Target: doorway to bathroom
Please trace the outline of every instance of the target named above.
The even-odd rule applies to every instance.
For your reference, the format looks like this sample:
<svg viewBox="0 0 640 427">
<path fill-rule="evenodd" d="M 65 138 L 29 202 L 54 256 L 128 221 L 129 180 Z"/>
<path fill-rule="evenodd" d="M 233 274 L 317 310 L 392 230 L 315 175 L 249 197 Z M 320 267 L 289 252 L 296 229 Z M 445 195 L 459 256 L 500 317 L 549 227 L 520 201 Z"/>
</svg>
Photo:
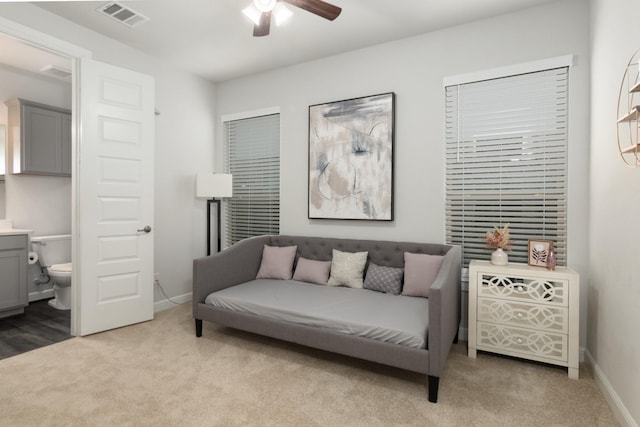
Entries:
<svg viewBox="0 0 640 427">
<path fill-rule="evenodd" d="M 30 45 L 5 35 L 0 35 L 0 125 L 2 131 L 0 136 L 2 175 L 0 198 L 0 219 L 16 228 L 32 230 L 31 238 L 44 235 L 72 235 L 72 182 L 70 166 L 71 160 L 70 143 L 72 95 L 71 69 L 73 64 L 70 59 Z M 39 262 L 32 260 L 27 267 L 27 303 L 24 314 L 0 319 L 0 358 L 6 357 L 66 339 L 70 338 L 71 314 L 69 310 L 58 310 L 47 303 L 55 298 L 52 280 Z M 40 174 L 14 174 L 16 161 L 5 157 L 5 153 L 16 152 L 15 147 L 7 147 L 16 137 L 15 124 L 17 109 L 7 106 L 19 99 L 52 108 L 48 109 L 33 109 L 34 114 L 42 113 L 40 123 L 51 118 L 60 111 L 67 111 L 67 121 L 58 123 L 68 126 L 67 137 L 68 150 L 50 149 L 47 145 L 32 164 L 39 167 Z M 66 171 L 54 169 L 56 161 L 61 167 L 64 155 L 68 158 L 64 160 Z M 71 263 L 70 249 L 63 262 Z M 48 172 L 43 166 L 53 166 Z"/>
<path fill-rule="evenodd" d="M 0 17 L 0 32 L 27 43 L 68 57 L 72 64 L 72 160 L 71 228 L 73 251 L 71 335 L 84 335 L 153 319 L 153 199 L 154 84 L 152 77 L 89 59 L 92 53 L 61 40 Z"/>
</svg>

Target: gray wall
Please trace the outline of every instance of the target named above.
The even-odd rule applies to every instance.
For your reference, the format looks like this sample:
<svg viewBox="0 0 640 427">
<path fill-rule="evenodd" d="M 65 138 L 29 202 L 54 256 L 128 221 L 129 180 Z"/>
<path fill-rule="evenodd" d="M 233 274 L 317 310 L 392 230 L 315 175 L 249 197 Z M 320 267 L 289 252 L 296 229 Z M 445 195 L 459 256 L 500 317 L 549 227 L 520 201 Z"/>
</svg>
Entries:
<svg viewBox="0 0 640 427">
<path fill-rule="evenodd" d="M 622 405 L 620 415 L 623 425 L 638 425 L 640 421 L 640 301 L 640 234 L 637 226 L 631 226 L 640 213 L 640 169 L 631 169 L 624 164 L 618 153 L 615 121 L 621 81 L 629 59 L 640 46 L 640 27 L 637 20 L 640 15 L 640 2 L 633 0 L 592 0 L 592 67 L 591 166 L 590 243 L 588 305 L 588 328 L 587 355 L 595 365 L 596 379 L 608 390 L 615 405 Z"/>
<path fill-rule="evenodd" d="M 578 0 L 568 0 L 447 29 L 220 84 L 217 88 L 217 109 L 219 116 L 276 106 L 281 109 L 281 233 L 289 234 L 434 242 L 444 242 L 445 163 L 444 158 L 444 77 L 570 54 L 576 55 L 570 72 L 569 185 L 569 264 L 584 275 L 587 271 L 588 181 L 589 61 L 589 2 Z M 380 93 L 396 92 L 395 222 L 308 220 L 307 215 L 308 105 Z M 583 307 L 581 346 L 586 344 L 586 303 Z M 216 149 L 221 166 L 223 135 L 219 126 Z"/>
</svg>

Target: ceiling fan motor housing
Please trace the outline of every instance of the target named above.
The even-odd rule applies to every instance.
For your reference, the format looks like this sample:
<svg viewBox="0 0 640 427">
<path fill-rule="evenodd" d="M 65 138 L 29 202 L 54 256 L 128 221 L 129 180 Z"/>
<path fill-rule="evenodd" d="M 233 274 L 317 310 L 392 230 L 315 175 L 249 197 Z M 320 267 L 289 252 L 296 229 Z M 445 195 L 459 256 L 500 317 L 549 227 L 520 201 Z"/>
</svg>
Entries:
<svg viewBox="0 0 640 427">
<path fill-rule="evenodd" d="M 270 34 L 271 16 L 274 14 L 277 26 L 288 19 L 292 14 L 280 1 L 299 8 L 328 20 L 334 21 L 340 14 L 342 9 L 334 5 L 321 0 L 253 0 L 253 4 L 242 11 L 254 24 L 254 37 L 262 37 Z"/>
</svg>

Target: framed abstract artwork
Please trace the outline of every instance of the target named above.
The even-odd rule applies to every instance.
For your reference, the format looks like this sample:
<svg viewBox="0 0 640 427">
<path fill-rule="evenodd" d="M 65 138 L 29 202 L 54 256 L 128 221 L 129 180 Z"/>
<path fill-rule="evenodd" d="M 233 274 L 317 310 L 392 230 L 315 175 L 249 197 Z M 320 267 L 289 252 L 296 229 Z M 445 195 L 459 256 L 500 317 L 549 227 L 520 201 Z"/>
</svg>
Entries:
<svg viewBox="0 0 640 427">
<path fill-rule="evenodd" d="M 309 106 L 309 162 L 308 217 L 312 219 L 342 219 L 392 221 L 393 217 L 394 114 L 395 100 L 394 92 Z"/>
</svg>

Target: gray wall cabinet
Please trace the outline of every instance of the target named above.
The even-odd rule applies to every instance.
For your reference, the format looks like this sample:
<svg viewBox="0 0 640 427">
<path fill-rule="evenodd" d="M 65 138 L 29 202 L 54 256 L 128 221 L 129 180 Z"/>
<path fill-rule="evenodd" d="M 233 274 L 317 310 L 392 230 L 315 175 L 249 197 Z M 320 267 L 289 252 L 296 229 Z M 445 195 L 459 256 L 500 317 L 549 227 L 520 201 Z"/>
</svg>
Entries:
<svg viewBox="0 0 640 427">
<path fill-rule="evenodd" d="M 60 108 L 37 103 L 21 99 L 16 99 L 6 102 L 9 112 L 9 173 L 69 176 L 71 175 L 71 111 Z"/>
<path fill-rule="evenodd" d="M 28 305 L 27 282 L 27 234 L 23 235 L 12 235 L 0 236 L 0 318 L 16 314 L 20 314 L 24 312 L 24 307 Z"/>
</svg>

